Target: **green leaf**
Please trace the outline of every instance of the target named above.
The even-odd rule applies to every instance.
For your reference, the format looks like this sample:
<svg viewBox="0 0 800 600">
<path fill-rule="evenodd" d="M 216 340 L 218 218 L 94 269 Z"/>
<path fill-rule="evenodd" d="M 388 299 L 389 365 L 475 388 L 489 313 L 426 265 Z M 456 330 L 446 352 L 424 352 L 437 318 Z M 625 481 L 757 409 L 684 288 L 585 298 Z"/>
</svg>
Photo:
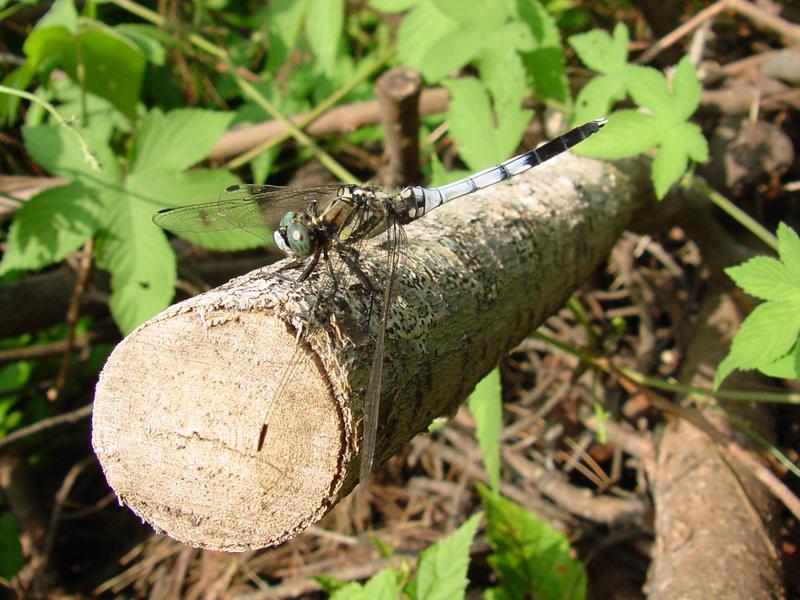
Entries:
<svg viewBox="0 0 800 600">
<path fill-rule="evenodd" d="M 585 599 L 587 579 L 583 564 L 572 558 L 569 544 L 565 536 L 547 523 L 514 503 L 479 485 L 479 491 L 485 505 L 487 514 L 486 534 L 494 550 L 488 561 L 500 580 L 500 587 L 490 591 L 490 597 L 501 598 L 535 598 L 544 600 Z"/>
<path fill-rule="evenodd" d="M 440 540 L 420 553 L 415 577 L 405 589 L 413 600 L 448 600 L 456 598 L 464 598 L 468 582 L 467 573 L 470 556 L 470 547 L 482 517 L 481 513 L 477 513 L 446 538 Z"/>
<path fill-rule="evenodd" d="M 764 300 L 784 300 L 793 298 L 797 299 L 800 292 L 800 288 L 797 281 L 791 277 L 786 266 L 777 259 L 761 256 L 752 258 L 738 266 L 726 268 L 725 273 L 745 292 L 757 298 Z"/>
<path fill-rule="evenodd" d="M 63 27 L 68 31 L 73 33 L 77 32 L 78 26 L 78 13 L 73 0 L 55 0 L 49 10 L 36 24 L 36 29 L 40 29 L 48 27 L 59 26 Z"/>
<path fill-rule="evenodd" d="M 469 63 L 478 56 L 482 49 L 488 42 L 485 30 L 472 26 L 464 26 L 443 34 L 430 48 L 426 54 L 421 66 L 421 72 L 427 81 L 437 81 L 451 74 Z"/>
<path fill-rule="evenodd" d="M 626 92 L 626 87 L 624 79 L 615 76 L 601 75 L 590 80 L 579 92 L 575 102 L 575 109 L 572 119 L 574 126 L 608 115 L 613 104 L 625 98 Z"/>
<path fill-rule="evenodd" d="M 168 306 L 173 295 L 176 270 L 175 258 L 164 233 L 151 223 L 152 212 L 148 204 L 137 200 L 135 188 L 131 198 L 120 195 L 108 202 L 106 226 L 98 238 L 97 251 L 98 265 L 112 273 L 110 306 L 113 317 L 123 333 L 127 334 L 140 324 Z"/>
<path fill-rule="evenodd" d="M 369 5 L 376 10 L 385 13 L 394 13 L 403 12 L 410 9 L 419 4 L 421 0 L 370 0 Z"/>
<path fill-rule="evenodd" d="M 37 270 L 62 260 L 82 245 L 86 239 L 92 236 L 97 226 L 96 215 L 99 209 L 99 204 L 88 190 L 77 182 L 66 186 L 44 190 L 23 204 L 10 227 L 7 248 L 0 264 L 0 275 L 14 269 Z"/>
<path fill-rule="evenodd" d="M 785 379 L 800 379 L 800 364 L 800 344 L 795 344 L 794 348 L 784 356 L 771 363 L 759 366 L 758 370 L 766 376 Z"/>
<path fill-rule="evenodd" d="M 499 440 L 502 429 L 502 391 L 499 368 L 496 368 L 485 377 L 478 384 L 468 400 L 469 409 L 476 422 L 476 437 L 481 448 L 484 466 L 488 476 L 492 490 L 499 491 L 500 475 L 500 461 Z"/>
<path fill-rule="evenodd" d="M 778 226 L 777 230 L 778 246 L 779 255 L 795 285 L 800 285 L 800 239 L 795 231 L 782 222 Z"/>
<path fill-rule="evenodd" d="M 76 181 L 81 181 L 86 187 L 98 189 L 120 181 L 121 175 L 116 158 L 106 143 L 104 128 L 96 129 L 74 128 L 87 142 L 90 151 L 100 164 L 102 170 L 98 172 L 93 170 L 76 137 L 75 132 L 59 125 L 23 126 L 22 132 L 27 151 L 36 160 L 38 164 L 51 173 Z"/>
<path fill-rule="evenodd" d="M 622 23 L 618 23 L 615 27 L 612 38 L 608 33 L 602 30 L 593 30 L 589 32 L 573 35 L 568 38 L 568 42 L 586 67 L 604 74 L 618 73 L 627 62 L 629 41 L 627 27 Z"/>
<path fill-rule="evenodd" d="M 0 576 L 6 580 L 12 579 L 24 565 L 24 559 L 20 542 L 19 541 L 19 531 L 14 516 L 7 511 L 0 514 Z"/>
<path fill-rule="evenodd" d="M 78 73 L 79 62 L 83 65 L 86 89 L 108 100 L 124 114 L 131 119 L 135 118 L 146 61 L 143 52 L 130 40 L 112 29 L 94 21 L 81 21 L 81 31 L 65 53 L 63 59 L 63 65 L 72 80 L 80 84 Z"/>
<path fill-rule="evenodd" d="M 565 61 L 563 51 L 560 47 L 550 46 L 539 48 L 522 56 L 530 76 L 531 86 L 539 97 L 552 99 L 559 103 L 568 104 L 570 100 L 565 69 Z"/>
<path fill-rule="evenodd" d="M 495 112 L 499 115 L 519 113 L 526 92 L 525 71 L 519 54 L 510 46 L 486 48 L 481 55 L 479 65 L 483 83 L 488 89 L 491 95 Z"/>
<path fill-rule="evenodd" d="M 707 161 L 709 152 L 707 140 L 705 139 L 699 126 L 694 123 L 687 122 L 682 124 L 683 133 L 685 138 L 684 143 L 686 151 L 689 157 L 696 162 L 703 163 Z"/>
<path fill-rule="evenodd" d="M 688 157 L 686 153 L 681 128 L 677 128 L 661 138 L 661 143 L 652 164 L 652 177 L 654 184 L 654 190 L 657 198 L 662 200 L 672 185 L 678 181 L 688 166 Z"/>
<path fill-rule="evenodd" d="M 166 50 L 159 38 L 161 32 L 153 26 L 140 24 L 119 24 L 114 29 L 127 38 L 136 45 L 150 63 L 161 66 L 165 64 L 166 54 Z"/>
<path fill-rule="evenodd" d="M 550 14 L 538 0 L 525 0 L 517 3 L 517 8 L 519 13 L 519 17 L 526 23 L 540 46 L 545 47 L 549 46 L 561 48 L 560 33 L 555 21 Z"/>
<path fill-rule="evenodd" d="M 501 26 L 508 16 L 504 6 L 500 3 L 463 0 L 431 0 L 438 10 L 451 19 L 463 25 L 481 28 L 487 31 L 495 30 Z"/>
<path fill-rule="evenodd" d="M 677 119 L 685 120 L 692 116 L 699 105 L 702 90 L 702 86 L 696 73 L 693 65 L 689 57 L 684 57 L 678 64 L 673 77 L 672 84 L 672 95 L 674 99 L 674 104 L 671 111 Z"/>
<path fill-rule="evenodd" d="M 733 369 L 748 370 L 768 365 L 788 353 L 795 344 L 800 330 L 800 302 L 781 300 L 766 302 L 757 306 L 743 322 L 732 343 L 729 353 L 718 366 L 714 382 L 716 388 Z"/>
<path fill-rule="evenodd" d="M 330 597 L 331 600 L 397 600 L 401 591 L 398 585 L 399 574 L 395 571 L 391 569 L 384 569 L 371 578 L 362 586 L 357 583 L 351 583 L 335 591 Z"/>
<path fill-rule="evenodd" d="M 673 113 L 673 101 L 665 79 L 661 72 L 651 67 L 628 65 L 626 69 L 626 79 L 629 93 L 638 106 L 647 108 L 655 114 L 670 117 Z"/>
<path fill-rule="evenodd" d="M 36 72 L 27 61 L 26 63 L 10 72 L 3 78 L 2 83 L 4 86 L 13 88 L 19 90 L 25 90 L 30 84 Z M 0 94 L 0 124 L 12 125 L 16 121 L 17 115 L 17 111 L 21 98 L 10 94 Z"/>
<path fill-rule="evenodd" d="M 267 56 L 267 72 L 275 72 L 286 63 L 289 55 L 295 47 L 308 6 L 308 0 L 276 0 L 270 4 L 269 9 L 268 27 L 269 49 Z"/>
<path fill-rule="evenodd" d="M 332 77 L 335 68 L 341 42 L 344 19 L 344 0 L 309 0 L 305 26 L 307 40 L 316 58 L 320 70 L 329 77 Z"/>
<path fill-rule="evenodd" d="M 495 127 L 488 95 L 482 84 L 474 78 L 464 78 L 444 82 L 451 91 L 451 101 L 448 108 L 447 117 L 450 124 L 450 132 L 458 145 L 460 154 L 471 169 L 480 169 L 496 163 L 510 156 L 518 144 L 530 118 L 530 111 L 509 109 L 503 114 L 498 114 L 499 126 Z"/>
<path fill-rule="evenodd" d="M 68 28 L 61 26 L 52 26 L 35 29 L 26 39 L 23 46 L 23 50 L 27 58 L 26 64 L 32 71 L 36 71 L 39 67 L 47 62 L 61 61 L 63 54 L 68 50 L 74 39 Z"/>
<path fill-rule="evenodd" d="M 458 24 L 438 10 L 432 2 L 421 2 L 403 18 L 397 33 L 397 56 L 399 62 L 417 70 L 424 74 L 424 69 L 428 52 L 442 37 L 457 28 Z"/>
<path fill-rule="evenodd" d="M 571 151 L 576 154 L 590 156 L 612 160 L 630 157 L 640 154 L 657 143 L 661 132 L 653 117 L 634 110 L 622 110 L 614 113 L 608 117 L 608 122 L 599 133 L 590 137 Z"/>
<path fill-rule="evenodd" d="M 171 111 L 165 114 L 155 108 L 148 113 L 142 121 L 141 127 L 134 144 L 133 171 L 141 173 L 170 172 L 184 170 L 205 158 L 225 131 L 233 117 L 233 113 L 193 109 L 183 109 Z"/>
</svg>

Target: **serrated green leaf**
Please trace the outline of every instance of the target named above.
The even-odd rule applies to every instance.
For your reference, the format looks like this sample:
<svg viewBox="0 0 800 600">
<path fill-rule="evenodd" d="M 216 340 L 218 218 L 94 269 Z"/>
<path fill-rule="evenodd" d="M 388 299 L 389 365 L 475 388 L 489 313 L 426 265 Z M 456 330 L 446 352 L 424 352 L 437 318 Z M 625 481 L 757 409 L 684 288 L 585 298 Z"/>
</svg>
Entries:
<svg viewBox="0 0 800 600">
<path fill-rule="evenodd" d="M 527 0 L 517 3 L 517 7 L 519 16 L 528 26 L 540 46 L 545 47 L 561 47 L 560 34 L 559 30 L 555 21 L 550 14 L 538 0 Z"/>
<path fill-rule="evenodd" d="M 702 86 L 698 78 L 693 65 L 689 57 L 684 57 L 678 64 L 672 79 L 672 96 L 675 100 L 671 110 L 677 120 L 685 120 L 692 116 L 699 105 Z"/>
<path fill-rule="evenodd" d="M 159 30 L 152 26 L 140 24 L 126 24 L 117 25 L 114 29 L 118 32 L 123 35 L 136 45 L 150 63 L 160 66 L 165 65 L 166 54 L 166 50 L 159 38 Z"/>
<path fill-rule="evenodd" d="M 276 0 L 270 4 L 268 23 L 269 51 L 267 55 L 267 72 L 274 72 L 284 65 L 290 53 L 295 47 L 308 6 L 308 0 Z"/>
<path fill-rule="evenodd" d="M 517 145 L 530 117 L 530 111 L 510 110 L 499 116 L 500 122 L 499 127 L 495 129 L 489 98 L 483 85 L 473 77 L 444 82 L 451 91 L 451 101 L 448 108 L 447 117 L 450 124 L 450 132 L 458 146 L 460 154 L 469 167 L 475 170 L 489 166 L 508 157 Z"/>
<path fill-rule="evenodd" d="M 502 390 L 499 369 L 496 368 L 485 377 L 478 384 L 468 400 L 469 409 L 476 423 L 476 437 L 481 448 L 484 467 L 490 482 L 491 490 L 499 491 L 500 475 L 500 459 L 499 440 L 502 429 Z"/>
<path fill-rule="evenodd" d="M 653 117 L 633 110 L 622 110 L 614 113 L 608 117 L 608 122 L 599 133 L 590 137 L 574 148 L 572 152 L 579 155 L 590 156 L 612 160 L 626 158 L 640 154 L 658 142 L 661 131 Z"/>
<path fill-rule="evenodd" d="M 173 296 L 176 273 L 175 258 L 164 233 L 151 223 L 152 212 L 147 203 L 138 201 L 134 189 L 131 197 L 120 195 L 108 202 L 106 226 L 98 238 L 97 251 L 98 265 L 112 273 L 110 306 L 113 317 L 125 335 L 143 322 L 168 306 Z"/>
<path fill-rule="evenodd" d="M 773 362 L 765 365 L 759 366 L 758 370 L 766 376 L 785 379 L 800 379 L 800 371 L 799 367 L 800 357 L 800 344 L 796 344 L 794 348 L 789 353 Z"/>
<path fill-rule="evenodd" d="M 141 173 L 171 172 L 185 169 L 204 159 L 227 128 L 233 117 L 233 113 L 193 109 L 181 109 L 171 111 L 165 114 L 155 109 L 150 111 L 142 121 L 141 127 L 134 144 L 133 171 Z"/>
<path fill-rule="evenodd" d="M 764 300 L 785 300 L 793 298 L 800 298 L 800 286 L 790 275 L 785 265 L 773 258 L 761 256 L 752 258 L 737 266 L 726 268 L 725 273 L 744 291 L 752 296 Z"/>
<path fill-rule="evenodd" d="M 403 12 L 412 8 L 419 4 L 421 0 L 370 0 L 369 5 L 375 10 L 386 13 L 394 13 Z"/>
<path fill-rule="evenodd" d="M 483 29 L 485 31 L 495 30 L 501 26 L 509 15 L 506 11 L 506 7 L 501 3 L 470 0 L 431 0 L 438 10 L 454 21 L 463 26 Z"/>
<path fill-rule="evenodd" d="M 696 162 L 703 163 L 707 161 L 709 150 L 707 141 L 703 134 L 699 126 L 694 123 L 687 122 L 682 125 L 685 138 L 684 143 L 689 157 Z"/>
<path fill-rule="evenodd" d="M 672 115 L 673 101 L 663 74 L 654 68 L 634 65 L 627 65 L 625 69 L 625 76 L 629 93 L 638 106 L 649 109 L 654 114 L 663 118 Z"/>
<path fill-rule="evenodd" d="M 10 227 L 6 251 L 0 263 L 0 275 L 16 269 L 37 270 L 62 260 L 82 245 L 86 239 L 92 236 L 97 226 L 96 216 L 100 206 L 88 189 L 77 183 L 65 186 L 44 190 L 23 204 Z"/>
<path fill-rule="evenodd" d="M 481 520 L 482 514 L 478 512 L 449 536 L 440 540 L 420 553 L 417 568 L 417 574 L 405 589 L 413 600 L 447 600 L 464 597 L 467 584 L 467 569 L 469 564 L 471 544 Z"/>
<path fill-rule="evenodd" d="M 796 285 L 800 285 L 800 239 L 795 231 L 782 222 L 777 227 L 778 248 L 779 256 L 786 267 L 788 274 Z"/>
<path fill-rule="evenodd" d="M 587 576 L 583 565 L 572 557 L 569 544 L 565 536 L 547 523 L 521 507 L 480 485 L 479 492 L 486 508 L 486 534 L 494 550 L 488 561 L 500 580 L 500 587 L 491 592 L 493 598 L 507 598 L 568 599 L 583 600 L 586 595 Z"/>
<path fill-rule="evenodd" d="M 789 352 L 796 342 L 800 331 L 800 302 L 792 300 L 767 301 L 757 306 L 743 322 L 732 343 L 729 354 L 725 360 L 730 359 L 736 369 L 752 369 L 772 362 Z"/>
<path fill-rule="evenodd" d="M 482 80 L 491 94 L 495 111 L 499 115 L 510 114 L 514 112 L 519 112 L 526 92 L 525 73 L 520 56 L 511 46 L 488 47 L 481 55 L 479 63 Z"/>
<path fill-rule="evenodd" d="M 627 62 L 629 41 L 627 27 L 622 23 L 617 23 L 613 33 L 613 38 L 605 31 L 596 29 L 586 33 L 578 34 L 569 37 L 568 42 L 585 66 L 601 73 L 618 73 Z"/>
<path fill-rule="evenodd" d="M 432 45 L 422 61 L 421 72 L 427 81 L 437 81 L 451 74 L 469 63 L 478 56 L 483 48 L 487 43 L 487 38 L 484 30 L 476 27 L 462 26 L 461 27 L 445 33 Z"/>
<path fill-rule="evenodd" d="M 554 46 L 543 46 L 531 52 L 523 54 L 523 59 L 530 77 L 530 85 L 538 96 L 542 98 L 548 98 L 563 104 L 568 104 L 570 100 L 565 69 L 565 61 L 562 48 Z"/>
<path fill-rule="evenodd" d="M 614 103 L 624 98 L 626 94 L 625 81 L 619 77 L 604 75 L 600 75 L 589 81 L 580 91 L 575 101 L 574 112 L 572 119 L 573 125 L 578 125 L 609 114 L 610 110 Z"/>
<path fill-rule="evenodd" d="M 397 600 L 401 591 L 398 585 L 398 573 L 390 569 L 384 569 L 372 577 L 362 586 L 356 583 L 349 584 L 339 589 L 330 596 L 331 600 Z"/>
<path fill-rule="evenodd" d="M 36 160 L 38 164 L 51 173 L 76 181 L 81 181 L 86 187 L 100 189 L 120 181 L 121 174 L 116 159 L 104 138 L 106 131 L 102 128 L 95 129 L 75 128 L 88 144 L 89 149 L 101 166 L 101 172 L 94 171 L 82 149 L 74 132 L 63 126 L 55 125 L 41 125 L 37 126 L 23 126 L 22 132 L 27 151 Z"/>
<path fill-rule="evenodd" d="M 660 200 L 665 196 L 673 184 L 677 182 L 685 172 L 688 166 L 688 158 L 679 127 L 661 138 L 660 146 L 653 161 L 651 177 L 653 181 L 656 198 Z"/>
<path fill-rule="evenodd" d="M 417 70 L 422 73 L 426 56 L 430 49 L 445 35 L 458 27 L 457 23 L 443 14 L 430 2 L 421 2 L 403 18 L 397 33 L 397 54 L 399 62 Z"/>
<path fill-rule="evenodd" d="M 309 0 L 305 24 L 306 38 L 316 58 L 320 70 L 329 77 L 332 77 L 335 68 L 341 42 L 344 19 L 344 0 Z"/>
<path fill-rule="evenodd" d="M 6 580 L 11 580 L 23 566 L 25 561 L 23 556 L 22 549 L 19 539 L 19 531 L 14 516 L 7 511 L 0 514 L 0 576 Z"/>
</svg>

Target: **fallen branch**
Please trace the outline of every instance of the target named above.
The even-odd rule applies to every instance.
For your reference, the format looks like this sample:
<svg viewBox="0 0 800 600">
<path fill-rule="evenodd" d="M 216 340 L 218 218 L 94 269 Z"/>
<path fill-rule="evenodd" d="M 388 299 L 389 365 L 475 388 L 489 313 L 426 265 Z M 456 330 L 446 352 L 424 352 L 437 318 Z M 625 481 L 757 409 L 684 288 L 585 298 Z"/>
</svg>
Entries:
<svg viewBox="0 0 800 600">
<path fill-rule="evenodd" d="M 361 405 L 374 347 L 361 322 L 370 309 L 370 297 L 361 286 L 341 286 L 335 300 L 310 310 L 325 275 L 324 269 L 301 285 L 277 276 L 273 267 L 256 271 L 170 308 L 135 331 L 115 349 L 102 373 L 96 392 L 93 443 L 108 479 L 120 498 L 145 520 L 179 540 L 211 549 L 242 550 L 280 543 L 315 522 L 358 483 Z M 445 206 L 406 228 L 410 244 L 400 271 L 397 308 L 391 313 L 376 462 L 381 464 L 437 416 L 451 413 L 501 357 L 554 311 L 603 260 L 636 209 L 649 197 L 646 172 L 632 164 L 625 175 L 609 164 L 566 156 L 515 180 Z M 361 263 L 372 281 L 382 282 L 386 261 L 379 240 L 364 251 Z M 270 412 L 262 451 L 257 449 L 268 408 Z"/>
</svg>

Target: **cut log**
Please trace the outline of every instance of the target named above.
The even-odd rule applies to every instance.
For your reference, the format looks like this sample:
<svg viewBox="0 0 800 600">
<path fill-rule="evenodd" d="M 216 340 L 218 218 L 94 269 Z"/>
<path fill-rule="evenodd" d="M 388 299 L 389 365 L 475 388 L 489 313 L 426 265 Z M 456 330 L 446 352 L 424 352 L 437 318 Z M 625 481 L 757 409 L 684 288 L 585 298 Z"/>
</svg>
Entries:
<svg viewBox="0 0 800 600">
<path fill-rule="evenodd" d="M 210 549 L 238 551 L 282 543 L 318 519 L 357 485 L 363 394 L 370 376 L 376 321 L 366 330 L 363 316 L 381 314 L 362 284 L 344 282 L 330 301 L 317 303 L 317 291 L 329 284 L 323 265 L 305 283 L 296 284 L 297 270 L 275 275 L 279 263 L 233 280 L 220 287 L 173 306 L 135 330 L 112 352 L 97 384 L 93 422 L 93 444 L 109 482 L 121 501 L 154 527 L 183 542 Z M 649 190 L 646 169 L 624 173 L 605 163 L 565 155 L 511 181 L 448 204 L 407 227 L 408 246 L 400 266 L 396 304 L 390 314 L 375 465 L 379 465 L 439 416 L 452 413 L 497 361 L 560 306 L 586 277 L 601 264 Z M 386 254 L 380 237 L 368 243 L 359 262 L 377 289 L 382 289 Z"/>
</svg>

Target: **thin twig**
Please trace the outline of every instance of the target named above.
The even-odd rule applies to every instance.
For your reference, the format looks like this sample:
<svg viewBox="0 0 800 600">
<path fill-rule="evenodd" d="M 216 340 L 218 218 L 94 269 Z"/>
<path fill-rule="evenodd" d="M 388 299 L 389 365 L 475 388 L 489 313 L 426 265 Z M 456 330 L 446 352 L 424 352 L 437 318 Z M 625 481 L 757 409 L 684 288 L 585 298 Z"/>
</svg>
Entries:
<svg viewBox="0 0 800 600">
<path fill-rule="evenodd" d="M 89 404 L 76 410 L 53 417 L 43 419 L 34 424 L 17 430 L 0 439 L 0 449 L 24 438 L 61 425 L 76 423 L 88 417 L 92 411 L 92 404 Z"/>
<path fill-rule="evenodd" d="M 91 269 L 93 253 L 93 238 L 88 238 L 84 244 L 76 280 L 65 320 L 68 331 L 67 341 L 59 370 L 54 384 L 47 392 L 47 397 L 51 402 L 56 400 L 60 392 L 64 387 L 69 370 L 70 358 L 75 346 L 75 331 L 80 314 L 80 303 L 84 293 Z"/>
</svg>

